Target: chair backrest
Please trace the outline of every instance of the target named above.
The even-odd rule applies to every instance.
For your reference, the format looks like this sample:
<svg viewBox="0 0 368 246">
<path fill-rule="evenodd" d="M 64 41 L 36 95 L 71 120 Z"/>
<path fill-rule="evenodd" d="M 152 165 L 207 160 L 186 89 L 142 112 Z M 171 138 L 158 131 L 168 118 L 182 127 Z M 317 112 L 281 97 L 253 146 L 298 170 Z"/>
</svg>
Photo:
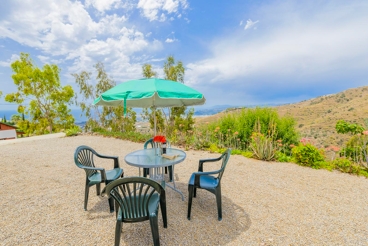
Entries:
<svg viewBox="0 0 368 246">
<path fill-rule="evenodd" d="M 129 222 L 137 222 L 147 220 L 149 219 L 149 211 L 150 205 L 150 200 L 153 199 L 156 201 L 160 201 L 161 204 L 166 204 L 166 197 L 164 188 L 158 183 L 153 180 L 147 178 L 141 177 L 125 177 L 116 180 L 108 184 L 105 188 L 102 193 L 103 195 L 107 194 L 109 197 L 113 197 L 118 204 L 121 211 L 122 217 L 122 221 Z"/>
<path fill-rule="evenodd" d="M 94 170 L 91 170 L 83 168 L 84 167 L 95 167 L 94 162 L 94 155 L 97 155 L 96 151 L 94 150 L 90 147 L 82 145 L 77 148 L 74 155 L 74 159 L 75 163 L 78 167 L 83 169 L 85 170 L 88 177 L 96 173 L 98 171 Z"/>
<path fill-rule="evenodd" d="M 144 145 L 144 149 L 147 149 L 148 145 L 149 146 L 152 148 L 154 148 L 155 144 L 155 141 L 154 143 L 153 138 L 151 138 L 145 142 Z M 171 146 L 170 141 L 168 140 L 166 140 L 166 144 L 167 148 L 170 148 Z"/>
<path fill-rule="evenodd" d="M 220 171 L 221 170 L 218 175 L 218 179 L 221 180 L 222 177 L 226 166 L 230 157 L 231 153 L 231 149 L 229 147 L 221 156 L 220 158 L 222 159 L 222 163 L 221 167 Z"/>
<path fill-rule="evenodd" d="M 147 140 L 144 144 L 144 149 L 147 149 L 148 145 L 152 148 L 154 147 L 154 145 L 153 138 L 151 138 Z"/>
</svg>

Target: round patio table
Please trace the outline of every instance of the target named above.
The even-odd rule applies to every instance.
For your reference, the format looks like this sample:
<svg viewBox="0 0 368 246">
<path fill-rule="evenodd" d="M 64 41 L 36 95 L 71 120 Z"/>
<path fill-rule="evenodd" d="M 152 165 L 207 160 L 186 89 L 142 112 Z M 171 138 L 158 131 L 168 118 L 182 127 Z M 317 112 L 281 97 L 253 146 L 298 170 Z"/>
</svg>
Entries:
<svg viewBox="0 0 368 246">
<path fill-rule="evenodd" d="M 173 148 L 166 148 L 166 155 L 171 156 L 177 156 L 172 159 L 165 158 L 161 155 L 157 154 L 158 150 L 155 148 L 151 148 L 149 149 L 143 149 L 132 152 L 126 155 L 124 159 L 127 164 L 134 166 L 139 168 L 139 176 L 140 174 L 140 168 L 149 168 L 149 175 L 150 179 L 157 181 L 165 182 L 166 185 L 172 189 L 177 192 L 182 196 L 182 200 L 184 200 L 184 196 L 182 192 L 176 188 L 174 174 L 174 169 L 175 165 L 183 161 L 186 157 L 186 153 L 181 150 Z M 164 177 L 164 167 L 168 166 L 172 166 L 173 182 L 173 186 L 166 184 Z"/>
</svg>

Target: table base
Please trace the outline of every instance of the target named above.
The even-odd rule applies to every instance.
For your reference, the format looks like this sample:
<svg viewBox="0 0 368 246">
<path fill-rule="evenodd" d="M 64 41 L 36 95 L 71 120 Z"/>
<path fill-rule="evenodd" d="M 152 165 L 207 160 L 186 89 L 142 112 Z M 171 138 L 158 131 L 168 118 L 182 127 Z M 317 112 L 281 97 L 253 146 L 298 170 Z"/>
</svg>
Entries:
<svg viewBox="0 0 368 246">
<path fill-rule="evenodd" d="M 161 183 L 162 181 L 165 182 L 165 186 L 167 186 L 173 190 L 177 192 L 181 195 L 182 199 L 183 202 L 184 200 L 184 196 L 182 192 L 176 188 L 174 172 L 174 164 L 172 167 L 172 174 L 173 178 L 172 179 L 173 185 L 169 184 L 165 181 L 164 172 L 164 168 L 166 167 L 149 168 L 149 173 L 150 179 L 157 181 L 155 182 Z M 139 167 L 139 176 L 141 176 L 141 170 Z"/>
</svg>

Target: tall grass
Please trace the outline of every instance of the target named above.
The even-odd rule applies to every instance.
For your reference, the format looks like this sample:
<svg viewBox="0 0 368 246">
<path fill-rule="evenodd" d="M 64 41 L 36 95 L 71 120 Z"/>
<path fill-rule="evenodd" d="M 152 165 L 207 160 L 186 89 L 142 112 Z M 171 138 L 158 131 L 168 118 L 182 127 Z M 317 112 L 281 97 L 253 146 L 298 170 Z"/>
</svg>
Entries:
<svg viewBox="0 0 368 246">
<path fill-rule="evenodd" d="M 253 132 L 258 132 L 266 136 L 271 136 L 273 141 L 275 141 L 281 138 L 284 145 L 297 144 L 299 136 L 295 128 L 296 122 L 292 117 L 280 117 L 274 108 L 254 108 L 242 109 L 235 113 L 228 113 L 216 121 L 203 125 L 196 130 L 200 132 L 200 134 L 195 134 L 199 137 L 204 138 L 205 142 L 216 144 L 220 147 L 231 147 L 235 149 L 246 150 L 249 148 L 251 137 Z M 270 129 L 275 129 L 272 135 L 271 134 Z"/>
</svg>

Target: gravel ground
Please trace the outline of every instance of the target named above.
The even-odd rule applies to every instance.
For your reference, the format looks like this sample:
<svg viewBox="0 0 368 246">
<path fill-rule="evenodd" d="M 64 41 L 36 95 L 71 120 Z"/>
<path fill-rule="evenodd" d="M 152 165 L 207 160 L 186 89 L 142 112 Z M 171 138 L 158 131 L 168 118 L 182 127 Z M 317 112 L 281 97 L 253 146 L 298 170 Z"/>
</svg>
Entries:
<svg viewBox="0 0 368 246">
<path fill-rule="evenodd" d="M 198 159 L 218 157 L 219 154 L 189 150 L 185 161 L 175 167 L 177 187 L 185 194 L 185 201 L 173 190 L 167 188 L 168 228 L 163 228 L 161 216 L 159 218 L 160 245 L 368 245 L 368 179 L 341 173 L 307 168 L 288 163 L 263 162 L 235 155 L 231 156 L 222 181 L 223 207 L 223 221 L 218 221 L 214 195 L 204 190 L 197 190 L 197 197 L 193 201 L 191 222 L 186 219 L 187 205 L 187 182 L 191 173 L 197 170 Z M 120 164 L 127 176 L 138 175 L 138 170 L 124 163 L 124 156 L 128 153 L 142 148 L 143 144 L 136 143 L 98 136 L 76 136 L 13 143 L 1 146 L 0 165 L 2 172 L 0 183 L 0 245 L 114 245 L 115 216 L 109 213 L 107 198 L 96 196 L 95 189 L 91 188 L 87 212 L 83 208 L 85 172 L 75 166 L 73 158 L 75 149 L 80 145 L 89 145 L 101 154 L 119 156 Z M 124 224 L 121 245 L 153 245 L 152 238 L 148 221 L 134 224 Z M 98 163 L 107 168 L 113 167 L 111 161 Z M 206 170 L 216 168 L 212 163 Z"/>
</svg>

